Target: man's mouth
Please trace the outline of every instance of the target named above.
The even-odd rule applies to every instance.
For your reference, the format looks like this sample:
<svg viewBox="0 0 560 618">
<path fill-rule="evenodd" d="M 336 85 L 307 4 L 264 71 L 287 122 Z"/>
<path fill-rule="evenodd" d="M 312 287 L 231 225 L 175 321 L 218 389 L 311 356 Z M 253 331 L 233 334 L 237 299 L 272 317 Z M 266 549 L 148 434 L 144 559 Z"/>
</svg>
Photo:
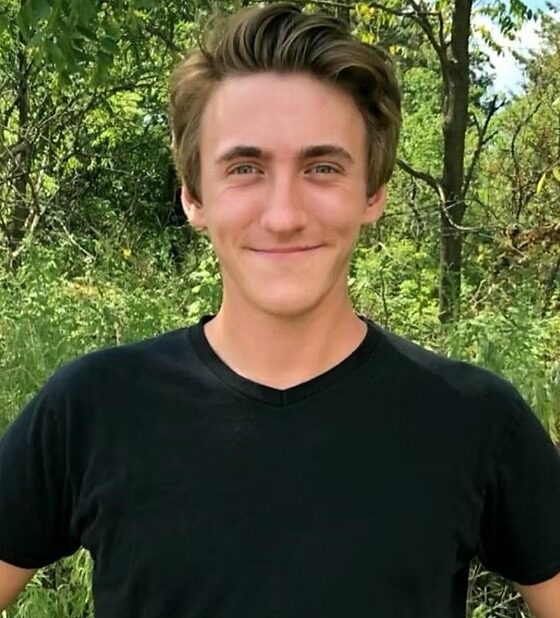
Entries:
<svg viewBox="0 0 560 618">
<path fill-rule="evenodd" d="M 308 252 L 321 247 L 321 245 L 300 245 L 302 246 L 280 247 L 251 248 L 251 250 L 258 253 L 264 254 L 275 255 L 296 254 Z"/>
</svg>

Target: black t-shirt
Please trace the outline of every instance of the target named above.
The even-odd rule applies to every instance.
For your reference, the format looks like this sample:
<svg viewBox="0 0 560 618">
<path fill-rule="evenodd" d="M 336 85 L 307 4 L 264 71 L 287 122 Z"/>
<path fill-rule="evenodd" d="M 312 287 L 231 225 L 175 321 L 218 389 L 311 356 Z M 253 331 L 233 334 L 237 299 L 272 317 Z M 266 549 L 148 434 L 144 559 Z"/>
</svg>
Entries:
<svg viewBox="0 0 560 618">
<path fill-rule="evenodd" d="M 92 353 L 61 368 L 23 411 L 0 441 L 0 559 L 24 567 L 40 567 L 85 546 L 94 558 L 94 595 L 97 618 L 339 618 L 343 616 L 390 616 L 394 618 L 464 618 L 469 561 L 477 554 L 488 568 L 524 585 L 544 581 L 560 571 L 560 458 L 542 426 L 511 385 L 484 370 L 435 355 L 370 323 L 366 338 L 348 358 L 324 374 L 284 391 L 260 385 L 238 376 L 219 359 L 207 342 L 201 323 L 145 341 Z"/>
</svg>

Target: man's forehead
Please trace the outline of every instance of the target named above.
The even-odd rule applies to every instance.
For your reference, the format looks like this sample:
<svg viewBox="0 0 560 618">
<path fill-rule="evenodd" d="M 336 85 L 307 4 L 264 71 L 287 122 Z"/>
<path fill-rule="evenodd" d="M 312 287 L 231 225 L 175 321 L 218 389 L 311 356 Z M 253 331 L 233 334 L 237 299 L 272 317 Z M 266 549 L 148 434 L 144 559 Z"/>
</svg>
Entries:
<svg viewBox="0 0 560 618">
<path fill-rule="evenodd" d="M 239 156 L 254 157 L 260 159 L 279 157 L 294 158 L 307 158 L 325 155 L 337 156 L 350 164 L 361 156 L 366 132 L 363 117 L 350 96 L 331 85 L 309 76 L 297 74 L 286 76 L 266 73 L 229 78 L 219 85 L 207 101 L 201 120 L 200 135 L 200 145 L 205 157 L 209 156 L 213 161 L 220 162 Z"/>
<path fill-rule="evenodd" d="M 297 73 L 285 75 L 271 72 L 229 77 L 215 86 L 205 104 L 201 120 L 215 126 L 221 123 L 252 126 L 253 120 L 266 118 L 269 122 L 272 117 L 307 116 L 309 121 L 317 120 L 322 113 L 330 115 L 329 122 L 332 127 L 340 122 L 344 123 L 344 117 L 352 116 L 356 114 L 361 115 L 351 95 L 333 84 L 309 75 Z"/>
</svg>

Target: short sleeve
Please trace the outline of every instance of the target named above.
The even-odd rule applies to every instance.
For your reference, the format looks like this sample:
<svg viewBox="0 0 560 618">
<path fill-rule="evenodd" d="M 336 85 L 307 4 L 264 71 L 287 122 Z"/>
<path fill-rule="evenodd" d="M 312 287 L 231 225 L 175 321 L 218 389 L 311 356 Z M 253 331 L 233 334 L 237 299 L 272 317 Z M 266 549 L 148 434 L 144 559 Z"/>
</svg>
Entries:
<svg viewBox="0 0 560 618">
<path fill-rule="evenodd" d="M 0 560 L 25 568 L 36 568 L 44 566 L 78 550 L 78 543 L 70 538 L 71 495 L 66 466 L 65 446 L 64 413 L 50 403 L 48 384 L 23 410 L 0 439 Z"/>
<path fill-rule="evenodd" d="M 509 400 L 513 418 L 508 430 L 503 430 L 502 443 L 496 452 L 486 489 L 479 556 L 485 567 L 520 585 L 530 585 L 545 581 L 560 572 L 560 455 L 538 419 L 515 390 Z"/>
</svg>

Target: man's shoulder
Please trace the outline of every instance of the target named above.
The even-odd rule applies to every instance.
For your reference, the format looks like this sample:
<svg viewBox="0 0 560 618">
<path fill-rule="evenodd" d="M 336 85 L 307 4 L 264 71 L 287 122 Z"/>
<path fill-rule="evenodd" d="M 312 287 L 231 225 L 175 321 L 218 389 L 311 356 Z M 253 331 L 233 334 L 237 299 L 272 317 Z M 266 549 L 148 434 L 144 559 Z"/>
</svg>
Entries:
<svg viewBox="0 0 560 618">
<path fill-rule="evenodd" d="M 141 340 L 120 344 L 111 345 L 90 351 L 64 363 L 55 371 L 45 385 L 47 396 L 57 398 L 78 395 L 82 398 L 89 393 L 94 394 L 111 391 L 116 387 L 122 390 L 127 386 L 137 384 L 148 376 L 185 362 L 188 348 L 187 328 L 181 328 Z"/>
<path fill-rule="evenodd" d="M 499 451 L 518 428 L 538 422 L 533 412 L 513 384 L 505 378 L 477 365 L 462 360 L 450 358 L 440 353 L 425 348 L 403 337 L 382 329 L 377 353 L 372 359 L 369 374 L 371 392 L 399 417 L 403 418 L 420 432 L 429 432 L 424 437 L 427 444 L 435 445 L 442 438 L 463 454 L 471 448 L 480 449 L 486 455 Z"/>
<path fill-rule="evenodd" d="M 429 349 L 409 339 L 379 327 L 381 334 L 381 347 L 386 373 L 392 372 L 391 380 L 400 383 L 412 396 L 435 397 L 443 397 L 456 402 L 462 401 L 490 407 L 498 401 L 503 408 L 504 403 L 514 403 L 516 408 L 521 396 L 512 383 L 505 378 L 485 368 L 463 360 L 449 357 L 440 352 Z"/>
</svg>

